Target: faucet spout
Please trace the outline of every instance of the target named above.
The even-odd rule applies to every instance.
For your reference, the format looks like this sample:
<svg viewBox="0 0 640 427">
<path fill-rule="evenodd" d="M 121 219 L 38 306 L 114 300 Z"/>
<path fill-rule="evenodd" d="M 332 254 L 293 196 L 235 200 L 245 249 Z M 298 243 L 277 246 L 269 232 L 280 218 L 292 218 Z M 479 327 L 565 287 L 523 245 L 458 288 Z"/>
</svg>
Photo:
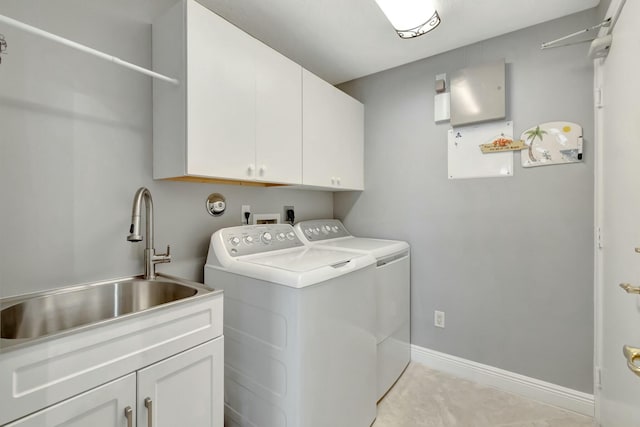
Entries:
<svg viewBox="0 0 640 427">
<path fill-rule="evenodd" d="M 167 263 L 171 261 L 170 248 L 167 247 L 167 254 L 156 254 L 154 249 L 153 206 L 153 201 L 150 191 L 144 187 L 140 187 L 134 196 L 132 211 L 131 223 L 127 240 L 133 242 L 139 242 L 143 240 L 140 230 L 140 224 L 142 203 L 143 199 L 145 203 L 146 246 L 144 254 L 144 259 L 145 269 L 144 278 L 148 280 L 156 278 L 155 268 L 155 264 L 160 263 Z"/>
<path fill-rule="evenodd" d="M 146 220 L 147 248 L 153 247 L 153 242 L 149 242 L 149 237 L 153 235 L 153 201 L 149 190 L 144 187 L 140 187 L 134 196 L 132 211 L 132 215 L 131 224 L 127 240 L 133 242 L 138 242 L 143 240 L 140 230 L 141 208 L 143 198 L 144 199 L 146 208 Z"/>
</svg>

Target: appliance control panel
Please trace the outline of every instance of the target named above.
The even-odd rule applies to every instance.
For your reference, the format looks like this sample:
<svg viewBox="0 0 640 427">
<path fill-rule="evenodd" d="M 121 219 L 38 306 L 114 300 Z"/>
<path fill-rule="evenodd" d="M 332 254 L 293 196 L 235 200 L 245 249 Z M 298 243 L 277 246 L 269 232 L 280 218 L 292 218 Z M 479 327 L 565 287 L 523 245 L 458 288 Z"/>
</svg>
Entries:
<svg viewBox="0 0 640 427">
<path fill-rule="evenodd" d="M 226 228 L 221 230 L 221 237 L 228 253 L 233 257 L 303 246 L 305 246 L 296 235 L 292 226 L 288 224 L 265 224 L 261 225 L 250 225 Z"/>
<path fill-rule="evenodd" d="M 351 235 L 346 229 L 340 220 L 327 219 L 325 220 L 313 220 L 300 222 L 296 226 L 303 234 L 307 240 L 313 242 L 351 236 Z"/>
</svg>

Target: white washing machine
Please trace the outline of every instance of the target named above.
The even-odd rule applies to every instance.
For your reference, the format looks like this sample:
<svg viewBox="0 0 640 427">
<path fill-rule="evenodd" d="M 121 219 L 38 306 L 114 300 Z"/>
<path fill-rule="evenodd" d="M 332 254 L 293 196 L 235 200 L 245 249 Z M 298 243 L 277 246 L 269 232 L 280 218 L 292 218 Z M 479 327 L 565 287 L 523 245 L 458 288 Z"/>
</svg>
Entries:
<svg viewBox="0 0 640 427">
<path fill-rule="evenodd" d="M 372 255 L 376 260 L 375 278 L 377 317 L 376 327 L 377 343 L 377 400 L 382 398 L 403 372 L 410 360 L 410 247 L 408 242 L 355 237 L 350 234 L 339 220 L 327 219 L 298 222 L 294 227 L 298 236 L 306 244 L 316 248 L 337 249 Z"/>
<path fill-rule="evenodd" d="M 368 427 L 376 417 L 376 325 L 374 277 L 375 259 L 369 255 L 305 246 L 289 224 L 235 226 L 219 230 L 212 235 L 205 271 L 205 284 L 224 291 L 225 379 L 225 426 L 296 427 Z"/>
</svg>

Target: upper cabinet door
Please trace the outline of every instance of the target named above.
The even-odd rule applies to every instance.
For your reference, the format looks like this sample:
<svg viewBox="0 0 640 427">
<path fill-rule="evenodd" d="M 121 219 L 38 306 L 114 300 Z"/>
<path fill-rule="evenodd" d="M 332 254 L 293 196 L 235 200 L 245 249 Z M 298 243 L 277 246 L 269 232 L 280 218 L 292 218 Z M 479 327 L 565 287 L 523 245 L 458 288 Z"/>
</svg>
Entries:
<svg viewBox="0 0 640 427">
<path fill-rule="evenodd" d="M 303 184 L 331 188 L 338 190 L 364 190 L 363 165 L 364 135 L 364 109 L 361 103 L 307 71 L 303 69 Z"/>
<path fill-rule="evenodd" d="M 300 184 L 302 180 L 302 67 L 260 42 L 256 42 L 255 50 L 256 70 L 256 179 L 262 181 L 291 184 Z"/>
<path fill-rule="evenodd" d="M 186 21 L 187 103 L 187 173 L 191 175 L 220 177 L 245 180 L 254 178 L 255 168 L 255 77 L 256 67 L 253 52 L 255 48 L 256 40 L 196 2 L 188 0 Z"/>
<path fill-rule="evenodd" d="M 337 157 L 339 166 L 336 172 L 337 176 L 337 185 L 339 189 L 364 190 L 364 108 L 363 104 L 339 90 L 336 96 L 339 100 L 335 108 L 334 127 L 338 129 L 340 142 L 339 153 Z"/>
</svg>

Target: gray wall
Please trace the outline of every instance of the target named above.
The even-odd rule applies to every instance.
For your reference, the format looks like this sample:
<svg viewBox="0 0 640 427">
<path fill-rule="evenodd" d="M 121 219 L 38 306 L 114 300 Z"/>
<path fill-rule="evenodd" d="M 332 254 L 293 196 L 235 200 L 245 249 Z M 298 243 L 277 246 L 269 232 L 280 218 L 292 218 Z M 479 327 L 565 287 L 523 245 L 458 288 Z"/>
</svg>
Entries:
<svg viewBox="0 0 640 427">
<path fill-rule="evenodd" d="M 365 192 L 334 194 L 334 212 L 354 234 L 402 239 L 412 245 L 412 340 L 414 344 L 586 392 L 592 392 L 593 316 L 593 163 L 592 65 L 586 56 L 588 44 L 542 51 L 539 44 L 594 24 L 596 17 L 595 9 L 472 45 L 344 84 L 340 87 L 366 104 L 365 157 Z M 507 67 L 508 118 L 514 121 L 515 135 L 541 122 L 560 120 L 575 121 L 585 127 L 585 163 L 522 169 L 519 152 L 515 154 L 515 177 L 456 180 L 447 180 L 447 124 L 433 124 L 433 88 L 436 74 L 506 57 Z M 446 329 L 434 328 L 434 310 L 446 311 Z"/>
<path fill-rule="evenodd" d="M 156 248 L 163 252 L 167 243 L 172 245 L 173 263 L 160 266 L 161 270 L 200 280 L 211 233 L 221 227 L 239 225 L 241 204 L 251 204 L 253 212 L 282 212 L 284 204 L 295 204 L 297 218 L 333 217 L 333 194 L 326 192 L 254 188 L 234 186 L 152 181 L 152 110 L 151 79 L 3 25 L 0 30 L 8 42 L 8 55 L 3 54 L 0 73 L 0 297 L 69 285 L 141 273 L 144 243 L 131 244 L 125 240 L 129 226 L 133 195 L 139 186 L 148 186 L 153 194 L 155 211 Z M 151 28 L 149 23 L 130 19 L 122 10 L 111 11 L 110 1 L 91 1 L 3 0 L 0 6 L 1 13 L 147 67 L 151 64 Z M 220 218 L 210 217 L 204 210 L 205 199 L 212 192 L 220 192 L 227 197 L 228 211 Z"/>
<path fill-rule="evenodd" d="M 405 239 L 413 245 L 412 293 L 412 340 L 416 344 L 585 391 L 591 391 L 592 317 L 592 156 L 591 69 L 584 45 L 541 52 L 538 44 L 591 24 L 596 18 L 591 11 L 464 48 L 346 84 L 343 88 L 366 103 L 366 192 L 333 195 L 321 192 L 151 181 L 151 82 L 148 78 L 3 26 L 9 49 L 0 66 L 0 297 L 141 272 L 142 244 L 126 243 L 133 194 L 139 186 L 149 186 L 155 199 L 157 249 L 171 243 L 174 261 L 161 269 L 200 280 L 210 234 L 221 227 L 239 224 L 240 204 L 251 204 L 254 212 L 281 212 L 283 204 L 295 204 L 298 219 L 332 216 L 334 201 L 337 213 L 356 234 Z M 510 115 L 517 133 L 539 122 L 560 119 L 575 121 L 585 126 L 585 163 L 523 170 L 518 166 L 514 178 L 450 181 L 446 179 L 446 125 L 432 124 L 434 74 L 502 57 L 508 61 Z M 0 12 L 140 64 L 150 66 L 150 25 L 109 8 L 109 1 L 2 0 Z M 230 210 L 221 218 L 209 217 L 202 206 L 207 195 L 215 190 L 226 195 Z M 433 328 L 434 309 L 446 311 L 446 330 Z"/>
<path fill-rule="evenodd" d="M 600 2 L 597 8 L 598 12 L 597 11 L 597 15 L 599 19 L 603 19 L 607 17 L 606 14 L 609 7 L 611 3 L 611 0 L 600 0 Z"/>
</svg>

